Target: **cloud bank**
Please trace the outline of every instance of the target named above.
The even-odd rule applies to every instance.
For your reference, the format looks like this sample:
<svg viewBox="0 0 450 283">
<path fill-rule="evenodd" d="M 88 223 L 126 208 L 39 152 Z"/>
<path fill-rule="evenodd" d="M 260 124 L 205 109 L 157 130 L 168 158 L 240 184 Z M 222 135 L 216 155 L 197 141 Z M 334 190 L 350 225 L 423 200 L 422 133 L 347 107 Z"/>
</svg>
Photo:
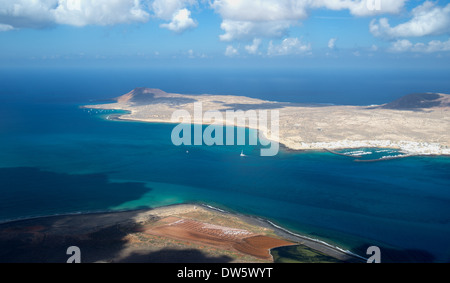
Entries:
<svg viewBox="0 0 450 283">
<path fill-rule="evenodd" d="M 88 25 L 111 25 L 123 23 L 138 22 L 144 22 L 149 21 L 150 14 L 145 10 L 140 0 L 98 0 L 94 1 L 84 0 L 18 0 L 14 1 L 6 0 L 0 0 L 0 24 L 4 31 L 6 26 L 8 30 L 20 28 L 41 28 L 57 24 L 63 24 L 82 27 Z"/>
<path fill-rule="evenodd" d="M 219 37 L 221 41 L 228 42 L 243 40 L 247 42 L 244 48 L 247 54 L 274 56 L 307 54 L 312 50 L 311 45 L 289 35 L 289 30 L 305 21 L 313 10 L 320 9 L 335 11 L 346 11 L 355 17 L 382 17 L 371 21 L 369 31 L 373 36 L 392 42 L 386 51 L 395 52 L 417 52 L 430 53 L 449 50 L 450 41 L 434 40 L 427 43 L 412 43 L 411 37 L 450 35 L 450 4 L 437 1 L 425 1 L 410 11 L 408 21 L 392 26 L 388 18 L 381 15 L 405 13 L 405 5 L 408 0 L 94 0 L 0 0 L 0 33 L 25 28 L 39 29 L 57 25 L 65 25 L 81 27 L 92 25 L 103 26 L 134 23 L 145 23 L 153 19 L 160 22 L 159 27 L 181 34 L 187 30 L 196 28 L 199 24 L 194 18 L 193 12 L 204 10 L 211 10 L 219 16 L 223 32 Z M 225 53 L 229 57 L 239 56 L 239 50 L 229 44 Z M 328 50 L 336 50 L 337 37 L 328 41 Z M 268 45 L 267 52 L 261 52 L 262 41 L 267 39 Z"/>
<path fill-rule="evenodd" d="M 225 33 L 220 36 L 220 40 L 227 41 L 246 38 L 251 40 L 258 37 L 276 37 L 280 38 L 286 35 L 289 28 L 299 24 L 308 17 L 311 9 L 348 10 L 353 16 L 371 16 L 389 13 L 399 13 L 407 0 L 208 0 L 95 0 L 0 0 L 0 31 L 6 31 L 19 28 L 40 28 L 60 24 L 75 26 L 100 25 L 109 25 L 138 22 L 146 22 L 153 18 L 165 21 L 160 27 L 178 32 L 197 27 L 197 23 L 192 17 L 192 8 L 201 6 L 215 11 L 222 19 L 221 27 Z"/>
<path fill-rule="evenodd" d="M 33 0 L 0 0 L 0 31 L 6 31 L 14 29 L 27 28 L 43 28 L 55 25 L 67 25 L 80 27 L 92 25 L 106 26 L 127 23 L 144 23 L 153 18 L 169 22 L 165 24 L 161 24 L 161 27 L 177 32 L 181 32 L 187 29 L 192 28 L 197 26 L 196 22 L 191 18 L 191 11 L 187 9 L 190 6 L 198 4 L 198 0 L 155 0 L 151 2 L 146 0 Z"/>
<path fill-rule="evenodd" d="M 420 37 L 430 35 L 435 35 L 450 34 L 450 3 L 444 7 L 437 6 L 435 2 L 426 1 L 425 3 L 413 9 L 411 13 L 412 17 L 409 21 L 392 27 L 387 18 L 382 18 L 378 20 L 373 20 L 370 25 L 370 31 L 375 36 L 390 39 L 412 37 Z"/>
<path fill-rule="evenodd" d="M 299 24 L 308 17 L 310 9 L 327 9 L 336 11 L 347 10 L 354 16 L 371 16 L 389 13 L 395 14 L 400 12 L 404 7 L 406 0 L 250 0 L 215 0 L 211 3 L 211 7 L 221 16 L 222 20 L 221 28 L 225 33 L 219 37 L 222 41 L 229 41 L 243 39 L 250 39 L 258 37 L 282 37 L 286 35 L 289 28 Z"/>
<path fill-rule="evenodd" d="M 418 43 L 414 44 L 408 40 L 404 39 L 397 41 L 393 43 L 389 50 L 391 52 L 397 53 L 402 52 L 407 52 L 426 53 L 443 52 L 450 51 L 450 39 L 444 42 L 437 40 L 430 41 L 429 43 Z"/>
<path fill-rule="evenodd" d="M 278 45 L 274 45 L 272 41 L 269 44 L 267 55 L 272 56 L 279 56 L 292 55 L 307 54 L 307 52 L 311 50 L 311 44 L 306 44 L 302 42 L 297 38 L 286 38 Z"/>
</svg>

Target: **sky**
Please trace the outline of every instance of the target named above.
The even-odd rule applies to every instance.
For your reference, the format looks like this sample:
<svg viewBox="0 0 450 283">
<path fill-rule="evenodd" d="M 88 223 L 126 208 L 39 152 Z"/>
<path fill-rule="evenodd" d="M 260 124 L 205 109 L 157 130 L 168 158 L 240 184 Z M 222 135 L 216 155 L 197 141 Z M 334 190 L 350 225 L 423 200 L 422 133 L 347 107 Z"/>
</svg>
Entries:
<svg viewBox="0 0 450 283">
<path fill-rule="evenodd" d="M 95 0 L 0 0 L 0 66 L 6 67 L 23 66 L 184 66 L 188 67 L 197 66 L 336 66 L 383 67 L 390 66 L 417 67 L 448 67 L 450 62 L 450 1 L 384 0 Z"/>
</svg>

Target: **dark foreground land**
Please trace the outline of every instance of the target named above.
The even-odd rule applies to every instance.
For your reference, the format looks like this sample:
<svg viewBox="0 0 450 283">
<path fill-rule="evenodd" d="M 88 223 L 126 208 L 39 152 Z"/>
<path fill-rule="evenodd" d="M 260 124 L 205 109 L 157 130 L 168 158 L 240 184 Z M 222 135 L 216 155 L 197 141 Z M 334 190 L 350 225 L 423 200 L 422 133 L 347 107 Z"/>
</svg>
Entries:
<svg viewBox="0 0 450 283">
<path fill-rule="evenodd" d="M 40 218 L 11 222 L 0 225 L 0 262 L 13 263 L 65 263 L 73 254 L 66 254 L 69 247 L 75 246 L 80 249 L 82 262 L 128 262 L 139 263 L 143 262 L 156 263 L 240 263 L 289 262 L 361 262 L 361 259 L 325 245 L 290 235 L 269 225 L 263 221 L 249 217 L 220 212 L 202 206 L 190 205 L 177 205 L 157 209 L 122 212 L 59 216 Z"/>
</svg>

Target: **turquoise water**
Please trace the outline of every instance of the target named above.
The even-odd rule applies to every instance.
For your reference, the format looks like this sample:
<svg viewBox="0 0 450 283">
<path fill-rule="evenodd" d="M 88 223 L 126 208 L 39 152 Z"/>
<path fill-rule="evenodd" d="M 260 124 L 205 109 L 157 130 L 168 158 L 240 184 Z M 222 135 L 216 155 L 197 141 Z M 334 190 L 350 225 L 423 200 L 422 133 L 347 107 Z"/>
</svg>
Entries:
<svg viewBox="0 0 450 283">
<path fill-rule="evenodd" d="M 293 231 L 324 240 L 364 256 L 368 246 L 377 245 L 381 247 L 383 259 L 387 261 L 450 261 L 450 157 L 415 157 L 370 163 L 359 163 L 350 158 L 323 152 L 296 153 L 283 151 L 276 157 L 259 157 L 259 147 L 241 146 L 208 147 L 204 146 L 180 147 L 173 146 L 170 138 L 173 125 L 110 121 L 104 118 L 116 112 L 90 113 L 71 103 L 10 103 L 0 105 L 0 221 L 57 214 L 141 208 L 188 202 L 206 203 L 221 208 L 266 218 Z M 243 149 L 247 157 L 239 156 Z"/>
</svg>

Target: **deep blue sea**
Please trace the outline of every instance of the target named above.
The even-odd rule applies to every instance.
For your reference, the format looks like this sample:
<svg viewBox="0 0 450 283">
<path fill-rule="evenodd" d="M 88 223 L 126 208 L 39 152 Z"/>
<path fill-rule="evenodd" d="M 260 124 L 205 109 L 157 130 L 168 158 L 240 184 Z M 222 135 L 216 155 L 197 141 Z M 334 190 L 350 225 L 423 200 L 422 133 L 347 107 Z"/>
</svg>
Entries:
<svg viewBox="0 0 450 283">
<path fill-rule="evenodd" d="M 0 222 L 16 219 L 59 214 L 131 209 L 189 202 L 203 203 L 224 209 L 265 218 L 292 231 L 323 240 L 364 256 L 368 246 L 378 245 L 386 261 L 419 261 L 450 262 L 450 157 L 417 157 L 370 163 L 358 163 L 347 157 L 321 152 L 298 153 L 283 151 L 276 157 L 259 157 L 259 147 L 245 146 L 208 146 L 176 147 L 170 142 L 173 125 L 110 121 L 104 118 L 115 111 L 89 112 L 78 107 L 103 99 L 120 96 L 136 87 L 154 87 L 170 92 L 199 94 L 203 93 L 243 95 L 280 101 L 363 105 L 384 103 L 414 92 L 434 91 L 450 93 L 450 82 L 443 72 L 358 71 L 308 70 L 299 69 L 281 70 L 235 70 L 139 69 L 117 70 L 95 69 L 0 70 Z M 247 157 L 239 156 L 243 149 Z"/>
</svg>

